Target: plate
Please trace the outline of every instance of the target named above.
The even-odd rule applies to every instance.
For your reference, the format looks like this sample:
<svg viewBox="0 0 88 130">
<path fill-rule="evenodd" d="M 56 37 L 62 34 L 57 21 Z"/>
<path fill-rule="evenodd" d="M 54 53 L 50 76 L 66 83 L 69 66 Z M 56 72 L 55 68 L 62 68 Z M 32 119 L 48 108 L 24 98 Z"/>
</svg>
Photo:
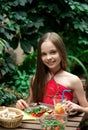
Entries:
<svg viewBox="0 0 88 130">
<path fill-rule="evenodd" d="M 52 110 L 49 106 L 42 104 L 40 104 L 42 105 L 32 106 L 28 108 L 23 111 L 23 120 L 33 120 L 37 119 L 42 116 L 44 115 L 42 114 L 46 114 L 44 113 L 49 114 L 53 112 L 53 108 Z"/>
</svg>

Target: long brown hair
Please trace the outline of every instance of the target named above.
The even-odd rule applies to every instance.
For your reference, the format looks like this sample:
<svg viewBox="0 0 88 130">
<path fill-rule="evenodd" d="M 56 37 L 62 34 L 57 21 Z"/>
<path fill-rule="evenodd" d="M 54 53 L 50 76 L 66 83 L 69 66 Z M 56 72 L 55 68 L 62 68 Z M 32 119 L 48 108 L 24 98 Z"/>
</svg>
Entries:
<svg viewBox="0 0 88 130">
<path fill-rule="evenodd" d="M 42 102 L 43 96 L 45 91 L 46 81 L 48 70 L 49 70 L 47 66 L 44 65 L 41 59 L 41 47 L 42 43 L 46 41 L 47 40 L 51 41 L 55 46 L 57 48 L 59 55 L 60 53 L 61 60 L 61 64 L 60 62 L 61 68 L 61 69 L 66 70 L 67 68 L 67 62 L 66 53 L 66 49 L 62 39 L 61 38 L 57 33 L 53 32 L 47 32 L 49 33 L 45 33 L 41 38 L 39 42 L 38 48 L 37 59 L 37 64 L 35 77 L 33 83 L 32 89 L 33 93 L 33 101 L 36 102 Z"/>
</svg>

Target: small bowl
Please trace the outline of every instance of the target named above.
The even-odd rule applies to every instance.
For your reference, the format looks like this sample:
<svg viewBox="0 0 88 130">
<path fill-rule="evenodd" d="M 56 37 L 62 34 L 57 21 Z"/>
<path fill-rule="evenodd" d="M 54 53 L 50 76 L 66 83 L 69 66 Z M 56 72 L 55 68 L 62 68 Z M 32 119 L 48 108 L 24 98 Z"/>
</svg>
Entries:
<svg viewBox="0 0 88 130">
<path fill-rule="evenodd" d="M 67 114 L 52 114 L 54 115 L 50 115 L 44 116 L 40 118 L 40 122 L 42 129 L 49 130 L 57 130 L 55 129 L 60 130 L 65 130 L 65 128 L 67 120 Z"/>
</svg>

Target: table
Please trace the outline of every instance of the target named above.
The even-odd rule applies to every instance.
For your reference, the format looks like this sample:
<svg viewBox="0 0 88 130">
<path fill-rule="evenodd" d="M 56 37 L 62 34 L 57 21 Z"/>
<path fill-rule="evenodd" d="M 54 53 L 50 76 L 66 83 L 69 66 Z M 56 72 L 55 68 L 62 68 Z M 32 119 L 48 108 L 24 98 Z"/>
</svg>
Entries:
<svg viewBox="0 0 88 130">
<path fill-rule="evenodd" d="M 69 116 L 68 121 L 66 127 L 66 129 L 64 130 L 77 130 L 77 129 L 80 125 L 80 124 L 84 117 L 85 113 L 78 113 L 78 114 L 73 116 Z"/>
<path fill-rule="evenodd" d="M 69 115 L 68 120 L 65 130 L 77 130 L 78 126 L 79 128 L 80 123 L 82 120 L 84 116 L 84 113 L 79 113 L 73 116 L 70 116 Z M 39 120 L 34 120 L 36 121 L 32 120 L 29 120 L 31 121 L 23 121 L 19 127 L 18 128 L 10 129 L 9 130 L 42 130 L 42 128 L 41 128 Z M 0 126 L 0 130 L 8 130 L 7 128 L 1 127 Z"/>
</svg>

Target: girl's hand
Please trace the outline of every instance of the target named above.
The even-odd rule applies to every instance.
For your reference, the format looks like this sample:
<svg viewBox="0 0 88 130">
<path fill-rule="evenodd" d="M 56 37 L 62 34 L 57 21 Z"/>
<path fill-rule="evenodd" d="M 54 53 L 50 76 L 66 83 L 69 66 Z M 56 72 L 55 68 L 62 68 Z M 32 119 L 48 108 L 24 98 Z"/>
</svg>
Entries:
<svg viewBox="0 0 88 130">
<path fill-rule="evenodd" d="M 17 101 L 16 104 L 16 108 L 17 108 L 22 110 L 28 108 L 29 106 L 26 101 L 25 101 L 22 99 L 21 99 Z"/>
<path fill-rule="evenodd" d="M 66 101 L 66 109 L 67 113 L 69 113 L 75 111 L 82 111 L 82 110 L 81 106 L 78 105 L 70 101 Z"/>
</svg>

